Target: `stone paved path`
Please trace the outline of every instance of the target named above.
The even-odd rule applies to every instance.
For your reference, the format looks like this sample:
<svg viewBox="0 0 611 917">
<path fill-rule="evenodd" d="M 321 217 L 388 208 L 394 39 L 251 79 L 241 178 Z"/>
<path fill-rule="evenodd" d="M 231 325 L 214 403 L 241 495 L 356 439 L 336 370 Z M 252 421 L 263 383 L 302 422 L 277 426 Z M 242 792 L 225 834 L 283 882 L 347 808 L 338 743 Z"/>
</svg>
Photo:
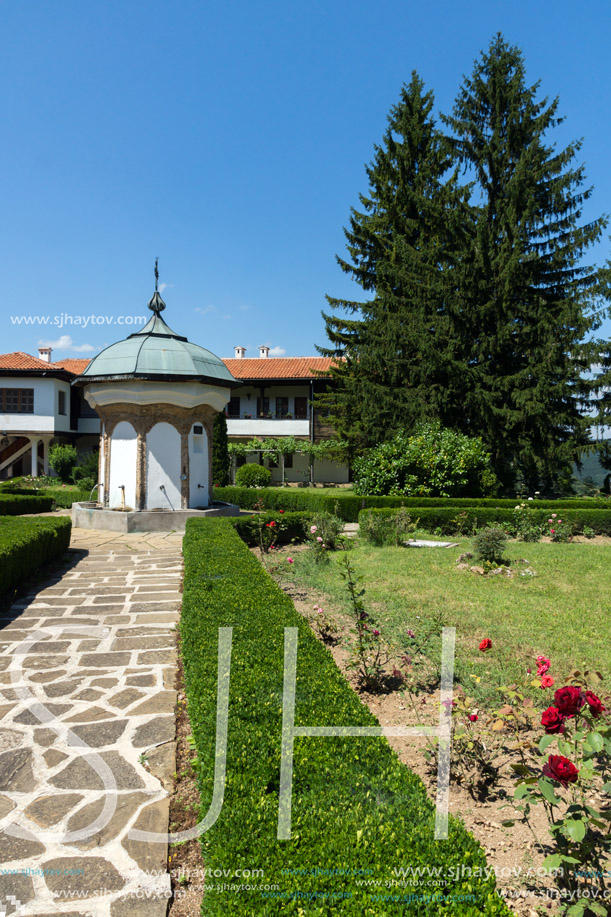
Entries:
<svg viewBox="0 0 611 917">
<path fill-rule="evenodd" d="M 3 611 L 0 627 L 0 915 L 110 917 L 164 917 L 170 885 L 167 869 L 167 844 L 128 838 L 130 828 L 166 834 L 168 827 L 169 790 L 174 769 L 175 641 L 182 579 L 181 534 L 123 535 L 74 529 L 70 561 L 60 574 Z"/>
</svg>

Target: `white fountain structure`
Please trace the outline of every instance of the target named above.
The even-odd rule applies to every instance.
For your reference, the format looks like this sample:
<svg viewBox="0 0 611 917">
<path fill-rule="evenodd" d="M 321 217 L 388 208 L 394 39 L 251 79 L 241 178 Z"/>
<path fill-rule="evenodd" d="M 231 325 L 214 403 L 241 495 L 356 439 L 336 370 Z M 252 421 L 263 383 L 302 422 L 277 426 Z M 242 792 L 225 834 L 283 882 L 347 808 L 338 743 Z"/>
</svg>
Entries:
<svg viewBox="0 0 611 917">
<path fill-rule="evenodd" d="M 182 530 L 189 515 L 234 515 L 239 512 L 236 507 L 211 502 L 213 423 L 215 414 L 224 409 L 230 397 L 231 389 L 241 383 L 233 377 L 219 357 L 174 332 L 160 317 L 166 306 L 158 290 L 158 273 L 155 267 L 156 287 L 147 307 L 154 313 L 145 327 L 103 350 L 73 383 L 84 388 L 84 397 L 99 415 L 101 423 L 98 504 L 73 504 L 73 522 L 75 526 L 123 531 Z"/>
</svg>

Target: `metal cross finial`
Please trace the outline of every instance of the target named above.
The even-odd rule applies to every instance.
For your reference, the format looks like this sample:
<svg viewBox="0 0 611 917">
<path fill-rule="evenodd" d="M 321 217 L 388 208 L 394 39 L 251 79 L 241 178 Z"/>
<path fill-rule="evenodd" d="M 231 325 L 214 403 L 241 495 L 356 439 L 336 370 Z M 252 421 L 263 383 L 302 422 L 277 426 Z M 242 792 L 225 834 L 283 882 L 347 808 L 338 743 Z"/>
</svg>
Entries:
<svg viewBox="0 0 611 917">
<path fill-rule="evenodd" d="M 159 284 L 158 257 L 155 260 L 154 276 L 155 274 L 155 291 L 151 299 L 148 304 L 148 308 L 158 316 L 166 307 L 158 288 Z"/>
</svg>

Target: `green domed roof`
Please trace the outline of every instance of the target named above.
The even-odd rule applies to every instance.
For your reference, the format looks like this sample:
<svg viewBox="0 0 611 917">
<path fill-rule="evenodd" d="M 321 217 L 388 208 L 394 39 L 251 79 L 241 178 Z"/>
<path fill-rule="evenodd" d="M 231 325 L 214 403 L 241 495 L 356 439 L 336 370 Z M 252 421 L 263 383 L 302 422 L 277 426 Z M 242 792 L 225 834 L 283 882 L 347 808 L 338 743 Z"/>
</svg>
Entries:
<svg viewBox="0 0 611 917">
<path fill-rule="evenodd" d="M 155 313 L 143 329 L 130 335 L 125 339 L 109 346 L 93 359 L 78 380 L 83 382 L 101 379 L 124 378 L 153 379 L 198 380 L 229 387 L 240 383 L 233 377 L 221 359 L 203 347 L 189 342 L 187 338 L 177 334 L 162 320 L 160 313 L 166 306 L 157 290 L 147 306 Z"/>
</svg>

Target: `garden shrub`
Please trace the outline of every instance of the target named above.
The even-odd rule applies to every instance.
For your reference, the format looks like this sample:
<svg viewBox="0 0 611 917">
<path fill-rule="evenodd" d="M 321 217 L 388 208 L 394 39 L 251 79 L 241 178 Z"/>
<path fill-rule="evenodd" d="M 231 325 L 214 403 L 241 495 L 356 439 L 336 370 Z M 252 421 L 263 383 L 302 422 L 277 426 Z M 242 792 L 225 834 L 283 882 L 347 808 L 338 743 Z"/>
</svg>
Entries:
<svg viewBox="0 0 611 917">
<path fill-rule="evenodd" d="M 379 546 L 386 545 L 400 545 L 416 528 L 416 523 L 412 521 L 411 515 L 407 512 L 406 508 L 402 507 L 389 513 L 378 513 L 374 511 L 363 511 L 359 517 L 360 525 L 359 531 L 365 541 Z"/>
<path fill-rule="evenodd" d="M 304 530 L 306 537 L 311 536 L 322 539 L 322 541 L 329 550 L 334 550 L 338 548 L 343 535 L 344 523 L 339 517 L 329 512 L 322 511 L 308 517 L 304 524 Z M 312 528 L 315 528 L 316 532 L 311 532 Z"/>
<path fill-rule="evenodd" d="M 439 424 L 422 424 L 411 434 L 400 432 L 391 440 L 378 445 L 354 461 L 353 469 L 355 493 L 367 495 L 389 495 L 398 494 L 428 496 L 480 496 L 497 493 L 498 484 L 490 462 L 490 456 L 481 440 L 444 428 Z"/>
<path fill-rule="evenodd" d="M 489 526 L 480 530 L 474 538 L 474 549 L 477 557 L 483 561 L 488 563 L 501 565 L 504 561 L 504 552 L 507 542 L 507 536 L 504 530 L 497 526 Z"/>
<path fill-rule="evenodd" d="M 42 493 L 34 495 L 26 494 L 14 493 L 3 491 L 0 494 L 0 516 L 13 516 L 51 512 L 54 505 L 54 501 L 52 497 L 44 495 Z"/>
<path fill-rule="evenodd" d="M 259 545 L 259 530 L 262 525 L 266 525 L 270 522 L 274 522 L 276 529 L 276 544 L 283 544 L 305 541 L 304 529 L 310 518 L 309 514 L 302 512 L 290 512 L 286 513 L 260 513 L 256 515 L 229 518 L 230 523 L 244 541 L 251 546 Z"/>
<path fill-rule="evenodd" d="M 0 519 L 0 594 L 5 594 L 23 582 L 28 580 L 41 564 L 61 557 L 69 546 L 71 530 L 71 520 L 65 517 L 53 518 L 45 518 L 27 519 Z"/>
<path fill-rule="evenodd" d="M 252 463 L 247 463 L 238 469 L 235 476 L 236 484 L 243 487 L 252 488 L 266 487 L 271 483 L 271 471 L 263 466 Z"/>
<path fill-rule="evenodd" d="M 52 446 L 49 451 L 49 464 L 59 477 L 63 483 L 70 483 L 72 480 L 72 474 L 73 470 L 77 464 L 78 457 L 76 448 L 70 444 Z"/>
<path fill-rule="evenodd" d="M 82 457 L 84 458 L 73 468 L 71 476 L 74 483 L 85 489 L 88 487 L 90 491 L 98 481 L 99 469 L 99 450 L 95 450 Z"/>
<path fill-rule="evenodd" d="M 384 737 L 297 737 L 294 756 L 291 840 L 277 839 L 281 739 L 285 627 L 298 629 L 296 725 L 378 725 L 378 721 L 361 702 L 305 620 L 240 539 L 228 519 L 188 520 L 184 542 L 185 574 L 181 633 L 188 707 L 197 755 L 197 772 L 202 805 L 199 819 L 208 812 L 213 792 L 216 751 L 218 628 L 233 628 L 227 755 L 227 779 L 222 809 L 213 826 L 200 837 L 207 869 L 237 868 L 264 869 L 264 882 L 280 886 L 276 892 L 249 893 L 247 913 L 264 917 L 298 912 L 318 917 L 331 913 L 327 867 L 337 865 L 343 870 L 341 913 L 350 917 L 373 914 L 447 915 L 508 915 L 508 908 L 495 892 L 494 876 L 485 877 L 486 855 L 458 818 L 449 816 L 449 841 L 434 841 L 434 808 L 420 779 L 401 762 Z M 394 863 L 427 869 L 454 870 L 453 879 L 442 889 L 449 899 L 434 901 L 425 894 L 408 903 L 385 904 L 376 897 L 380 890 L 356 884 L 366 868 L 371 879 L 385 879 Z M 211 917 L 244 913 L 244 899 L 212 886 L 206 893 L 202 912 Z M 298 895 L 308 898 L 307 910 L 294 910 Z M 463 864 L 471 868 L 477 877 L 464 875 Z"/>
</svg>

